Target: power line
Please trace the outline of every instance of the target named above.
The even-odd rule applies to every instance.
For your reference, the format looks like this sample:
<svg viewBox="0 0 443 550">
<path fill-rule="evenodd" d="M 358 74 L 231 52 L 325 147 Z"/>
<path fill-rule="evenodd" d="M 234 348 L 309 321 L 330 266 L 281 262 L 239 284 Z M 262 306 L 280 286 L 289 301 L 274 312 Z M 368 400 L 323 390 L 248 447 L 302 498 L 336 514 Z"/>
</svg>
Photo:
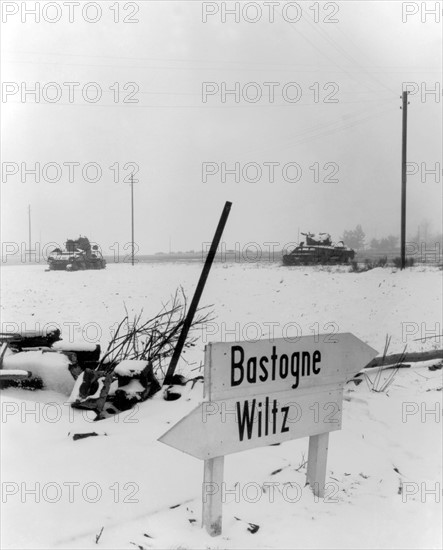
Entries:
<svg viewBox="0 0 443 550">
<path fill-rule="evenodd" d="M 369 119 L 378 117 L 388 112 L 392 112 L 391 107 L 374 113 L 372 110 L 369 114 L 366 110 L 357 113 L 351 116 L 357 117 L 365 113 L 367 113 L 362 118 L 345 122 L 342 124 L 336 121 L 323 124 L 317 126 L 303 131 L 292 136 L 289 139 L 287 138 L 278 145 L 278 150 L 282 151 L 298 145 L 308 143 L 318 138 L 321 138 L 356 126 L 367 121 Z M 251 150 L 247 151 L 247 154 L 266 152 L 273 151 L 277 149 L 276 147 Z"/>
</svg>

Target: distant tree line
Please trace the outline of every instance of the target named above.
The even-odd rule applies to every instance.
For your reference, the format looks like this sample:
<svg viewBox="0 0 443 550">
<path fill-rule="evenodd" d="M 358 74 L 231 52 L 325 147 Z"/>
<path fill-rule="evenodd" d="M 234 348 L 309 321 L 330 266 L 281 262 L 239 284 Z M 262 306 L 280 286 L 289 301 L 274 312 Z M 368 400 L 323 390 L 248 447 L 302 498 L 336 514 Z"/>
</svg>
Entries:
<svg viewBox="0 0 443 550">
<path fill-rule="evenodd" d="M 343 234 L 342 239 L 345 245 L 356 250 L 363 249 L 365 244 L 365 234 L 360 224 L 353 230 L 345 230 Z"/>
<path fill-rule="evenodd" d="M 384 238 L 378 239 L 373 238 L 368 245 L 370 249 L 378 251 L 389 251 L 394 249 L 398 246 L 399 238 L 393 235 L 390 235 Z"/>
<path fill-rule="evenodd" d="M 361 250 L 366 249 L 374 251 L 392 251 L 400 246 L 399 237 L 394 235 L 389 235 L 380 239 L 372 238 L 367 247 L 365 241 L 366 235 L 359 223 L 354 229 L 344 231 L 342 238 L 344 244 L 356 250 Z M 415 234 L 406 239 L 407 243 L 415 243 L 419 246 L 425 244 L 430 247 L 435 247 L 438 242 L 442 248 L 443 243 L 443 234 L 438 232 L 434 232 L 430 230 L 430 224 L 425 221 L 419 225 Z"/>
</svg>

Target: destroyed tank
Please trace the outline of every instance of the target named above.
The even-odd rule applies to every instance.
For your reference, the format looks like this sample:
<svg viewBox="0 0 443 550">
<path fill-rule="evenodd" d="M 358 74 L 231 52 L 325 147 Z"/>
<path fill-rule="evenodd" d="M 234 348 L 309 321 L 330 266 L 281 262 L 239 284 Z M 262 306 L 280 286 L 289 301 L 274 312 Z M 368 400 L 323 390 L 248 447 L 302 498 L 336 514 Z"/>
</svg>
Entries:
<svg viewBox="0 0 443 550">
<path fill-rule="evenodd" d="M 302 242 L 288 254 L 283 255 L 283 264 L 287 265 L 346 264 L 354 258 L 355 254 L 354 250 L 344 245 L 343 240 L 336 243 L 332 243 L 330 234 L 326 233 L 320 233 L 317 235 L 309 233 L 302 233 L 306 238 L 306 243 Z"/>
<path fill-rule="evenodd" d="M 76 240 L 70 239 L 66 240 L 65 249 L 56 248 L 49 254 L 48 258 L 49 270 L 61 270 L 72 271 L 92 269 L 104 269 L 106 266 L 106 261 L 103 257 L 97 245 L 92 245 L 87 237 L 80 237 Z"/>
</svg>

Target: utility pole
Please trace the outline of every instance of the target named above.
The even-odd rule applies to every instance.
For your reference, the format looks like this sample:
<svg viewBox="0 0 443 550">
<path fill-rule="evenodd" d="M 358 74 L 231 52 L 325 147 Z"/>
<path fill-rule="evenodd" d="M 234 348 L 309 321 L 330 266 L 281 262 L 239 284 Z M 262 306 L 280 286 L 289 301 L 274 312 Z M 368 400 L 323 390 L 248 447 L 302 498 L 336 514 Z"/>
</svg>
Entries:
<svg viewBox="0 0 443 550">
<path fill-rule="evenodd" d="M 133 174 L 131 174 L 131 262 L 133 267 L 134 265 L 134 253 L 135 249 L 134 240 L 134 200 L 133 179 Z"/>
<path fill-rule="evenodd" d="M 406 246 L 405 242 L 406 236 L 406 183 L 407 177 L 406 173 L 407 151 L 407 121 L 408 91 L 403 91 L 402 96 L 402 140 L 402 174 L 401 197 L 401 269 L 406 268 Z"/>
<path fill-rule="evenodd" d="M 31 207 L 32 206 L 28 205 L 28 250 L 29 262 L 31 262 Z"/>
</svg>

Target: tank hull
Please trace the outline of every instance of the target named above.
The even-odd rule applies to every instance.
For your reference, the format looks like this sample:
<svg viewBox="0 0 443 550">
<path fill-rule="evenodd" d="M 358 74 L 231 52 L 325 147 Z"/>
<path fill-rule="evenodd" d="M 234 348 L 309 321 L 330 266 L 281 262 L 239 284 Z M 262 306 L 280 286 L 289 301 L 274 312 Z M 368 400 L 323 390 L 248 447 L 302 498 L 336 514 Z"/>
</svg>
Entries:
<svg viewBox="0 0 443 550">
<path fill-rule="evenodd" d="M 355 252 L 351 249 L 346 247 L 324 246 L 300 246 L 296 248 L 289 254 L 283 256 L 283 265 L 323 265 L 346 264 L 350 262 L 354 258 Z"/>
<path fill-rule="evenodd" d="M 75 260 L 74 261 L 53 259 L 49 263 L 49 270 L 62 271 L 94 270 L 100 269 L 104 269 L 106 266 L 106 261 L 102 259 L 90 261 L 86 260 L 87 261 Z"/>
<path fill-rule="evenodd" d="M 86 237 L 82 237 L 76 240 L 68 240 L 66 244 L 66 249 L 62 251 L 61 249 L 56 249 L 49 255 L 48 260 L 49 270 L 66 271 L 91 270 L 104 269 L 106 266 L 106 261 L 95 244 L 93 248 Z"/>
</svg>

